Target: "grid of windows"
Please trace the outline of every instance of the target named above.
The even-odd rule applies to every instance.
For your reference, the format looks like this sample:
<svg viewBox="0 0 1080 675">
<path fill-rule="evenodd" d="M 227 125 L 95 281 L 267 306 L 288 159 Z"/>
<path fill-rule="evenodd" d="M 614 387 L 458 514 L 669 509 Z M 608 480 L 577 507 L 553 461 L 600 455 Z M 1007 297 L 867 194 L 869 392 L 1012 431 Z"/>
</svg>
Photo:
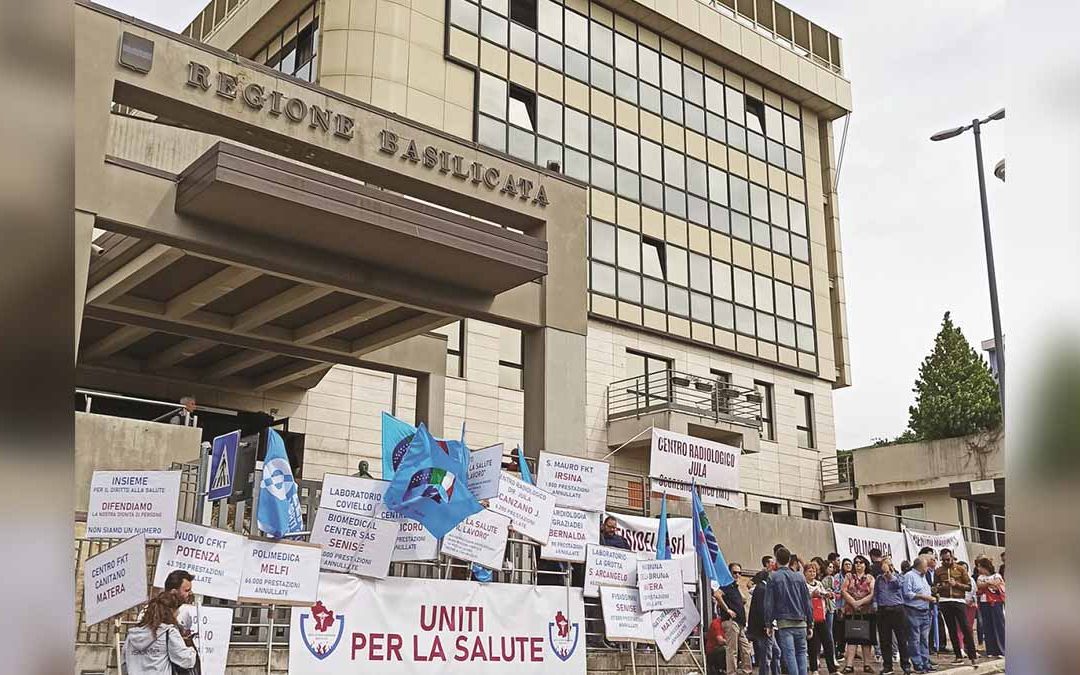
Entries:
<svg viewBox="0 0 1080 675">
<path fill-rule="evenodd" d="M 254 61 L 262 63 L 283 73 L 309 82 L 314 81 L 317 75 L 315 59 L 318 42 L 319 20 L 318 9 L 319 3 L 312 3 L 302 10 L 253 57 Z"/>
<path fill-rule="evenodd" d="M 733 148 L 797 176 L 803 176 L 802 120 L 746 93 L 742 81 L 721 82 L 698 67 L 704 58 L 680 48 L 681 60 L 611 28 L 553 0 L 450 0 L 450 24 L 639 108 L 639 123 L 673 123 L 685 130 L 676 141 L 665 144 L 516 85 L 482 68 L 478 76 L 477 140 L 481 144 L 540 165 L 558 161 L 564 172 L 601 190 L 802 263 L 811 260 L 806 201 L 789 196 L 785 187 L 762 185 L 719 168 L 682 149 L 693 132 L 718 143 L 706 151 L 724 153 Z M 810 354 L 816 351 L 811 291 L 774 278 L 773 270 L 746 269 L 718 259 L 732 257 L 724 252 L 694 251 L 595 219 L 590 221 L 590 289 L 596 293 Z M 535 30 L 528 20 L 535 4 Z"/>
</svg>

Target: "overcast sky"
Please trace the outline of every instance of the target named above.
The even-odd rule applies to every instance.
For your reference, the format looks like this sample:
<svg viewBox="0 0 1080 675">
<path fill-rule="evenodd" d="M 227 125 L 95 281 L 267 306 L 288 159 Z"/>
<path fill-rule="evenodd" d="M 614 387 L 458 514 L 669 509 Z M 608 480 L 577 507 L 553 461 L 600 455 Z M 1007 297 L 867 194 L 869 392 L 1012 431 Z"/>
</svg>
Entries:
<svg viewBox="0 0 1080 675">
<path fill-rule="evenodd" d="M 1003 68 L 1006 18 L 1003 0 L 871 2 L 864 0 L 788 0 L 786 5 L 841 37 L 846 76 L 852 83 L 854 104 L 839 184 L 841 228 L 853 385 L 835 393 L 837 447 L 850 448 L 867 444 L 875 437 L 893 437 L 904 430 L 918 366 L 930 347 L 946 310 L 974 345 L 992 336 L 972 133 L 936 144 L 927 139 L 933 132 L 983 117 L 1005 105 L 1006 75 Z M 1017 255 L 1010 256 L 1001 205 L 1005 186 L 988 172 L 1004 154 L 1005 122 L 992 122 L 983 133 L 991 219 L 998 247 L 997 267 L 1006 337 L 1021 307 L 1009 304 L 1009 283 L 1019 275 Z M 104 0 L 104 4 L 174 30 L 181 30 L 206 3 L 202 0 Z M 833 128 L 839 146 L 844 121 L 838 119 Z"/>
</svg>

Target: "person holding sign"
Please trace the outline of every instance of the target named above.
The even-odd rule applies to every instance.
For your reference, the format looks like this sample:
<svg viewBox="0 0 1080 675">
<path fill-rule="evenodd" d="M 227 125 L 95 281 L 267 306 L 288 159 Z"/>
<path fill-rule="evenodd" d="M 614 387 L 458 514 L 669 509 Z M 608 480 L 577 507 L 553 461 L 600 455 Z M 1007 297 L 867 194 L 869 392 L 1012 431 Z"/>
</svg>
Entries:
<svg viewBox="0 0 1080 675">
<path fill-rule="evenodd" d="M 174 667 L 187 670 L 196 667 L 197 651 L 187 644 L 177 625 L 177 611 L 180 605 L 179 597 L 173 592 L 163 592 L 150 601 L 139 623 L 128 631 L 123 650 L 123 659 L 126 664 L 128 675 L 174 675 Z"/>
</svg>

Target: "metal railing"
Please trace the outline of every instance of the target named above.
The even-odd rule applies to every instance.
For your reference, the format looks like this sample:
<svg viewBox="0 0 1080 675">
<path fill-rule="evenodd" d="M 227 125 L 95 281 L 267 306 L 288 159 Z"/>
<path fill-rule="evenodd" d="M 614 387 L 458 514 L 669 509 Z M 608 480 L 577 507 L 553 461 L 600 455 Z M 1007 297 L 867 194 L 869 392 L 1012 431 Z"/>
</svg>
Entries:
<svg viewBox="0 0 1080 675">
<path fill-rule="evenodd" d="M 853 456 L 849 451 L 831 456 L 825 457 L 820 460 L 820 475 L 822 490 L 835 489 L 851 489 L 855 486 Z"/>
<path fill-rule="evenodd" d="M 609 421 L 668 411 L 681 412 L 719 422 L 723 421 L 757 429 L 761 428 L 761 398 L 755 389 L 731 384 L 718 378 L 691 374 L 669 369 L 616 381 L 609 385 L 607 391 L 607 417 Z"/>
</svg>

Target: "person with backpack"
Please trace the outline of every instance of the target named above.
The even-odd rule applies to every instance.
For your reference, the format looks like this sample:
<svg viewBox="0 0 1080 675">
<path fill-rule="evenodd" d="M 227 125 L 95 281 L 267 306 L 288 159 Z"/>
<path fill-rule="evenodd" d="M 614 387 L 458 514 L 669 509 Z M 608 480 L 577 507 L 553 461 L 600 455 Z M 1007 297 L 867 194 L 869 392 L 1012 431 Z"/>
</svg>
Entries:
<svg viewBox="0 0 1080 675">
<path fill-rule="evenodd" d="M 172 675 L 177 672 L 174 668 L 189 670 L 195 668 L 197 660 L 197 650 L 182 635 L 177 620 L 177 613 L 180 606 L 180 599 L 175 593 L 166 591 L 157 595 L 148 604 L 138 624 L 128 631 L 123 650 L 123 659 L 126 664 L 128 675 Z"/>
</svg>

